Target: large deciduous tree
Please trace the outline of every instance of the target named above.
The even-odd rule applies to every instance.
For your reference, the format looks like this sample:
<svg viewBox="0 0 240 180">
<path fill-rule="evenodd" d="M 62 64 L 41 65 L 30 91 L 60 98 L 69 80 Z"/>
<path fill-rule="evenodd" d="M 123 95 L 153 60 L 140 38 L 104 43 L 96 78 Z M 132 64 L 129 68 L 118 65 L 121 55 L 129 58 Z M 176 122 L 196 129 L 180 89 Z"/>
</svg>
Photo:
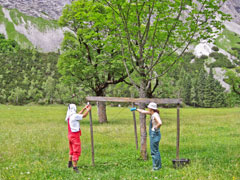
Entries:
<svg viewBox="0 0 240 180">
<path fill-rule="evenodd" d="M 118 30 L 114 32 L 115 35 L 119 40 L 123 63 L 128 74 L 131 83 L 138 89 L 139 95 L 142 98 L 151 96 L 158 82 L 158 78 L 166 74 L 181 57 L 188 48 L 191 43 L 203 40 L 210 41 L 219 31 L 223 26 L 221 22 L 229 17 L 222 13 L 220 9 L 225 0 L 196 0 L 194 1 L 188 0 L 107 0 L 95 0 L 106 6 L 110 7 Z M 143 159 L 147 159 L 146 142 L 146 117 L 141 114 L 140 116 L 141 134 L 141 154 Z M 130 68 L 134 69 L 134 73 L 130 74 L 128 64 L 131 64 Z M 140 104 L 140 108 L 145 108 L 145 104 Z"/>
<path fill-rule="evenodd" d="M 120 54 L 120 46 L 114 33 L 118 30 L 113 21 L 114 20 L 110 8 L 99 3 L 86 0 L 78 0 L 80 1 L 75 1 L 65 7 L 59 21 L 60 25 L 64 27 L 68 27 L 71 31 L 65 32 L 64 40 L 61 47 L 62 53 L 59 59 L 58 68 L 63 77 L 67 82 L 71 82 L 79 86 L 82 86 L 91 90 L 95 93 L 96 96 L 105 96 L 105 89 L 111 84 L 116 84 L 125 80 L 127 76 Z M 100 123 L 107 122 L 106 107 L 104 102 L 98 102 L 98 115 Z"/>
</svg>

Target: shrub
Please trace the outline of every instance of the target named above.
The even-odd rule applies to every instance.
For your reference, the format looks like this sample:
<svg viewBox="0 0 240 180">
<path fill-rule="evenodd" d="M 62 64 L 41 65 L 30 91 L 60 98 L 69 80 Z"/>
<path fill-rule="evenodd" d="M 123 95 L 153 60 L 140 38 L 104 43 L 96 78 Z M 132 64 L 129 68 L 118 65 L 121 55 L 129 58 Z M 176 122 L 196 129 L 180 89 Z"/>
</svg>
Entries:
<svg viewBox="0 0 240 180">
<path fill-rule="evenodd" d="M 219 48 L 217 46 L 213 46 L 212 49 L 212 50 L 217 52 L 218 50 L 219 52 Z"/>
<path fill-rule="evenodd" d="M 238 50 L 236 51 L 240 52 L 240 48 L 234 47 L 230 48 L 233 50 Z"/>
<path fill-rule="evenodd" d="M 195 58 L 195 55 L 194 54 L 190 52 L 186 52 L 185 54 L 184 52 L 183 58 L 186 60 L 190 61 Z"/>
<path fill-rule="evenodd" d="M 26 103 L 26 90 L 24 90 L 18 87 L 16 87 L 11 93 L 11 94 L 8 98 L 8 100 L 12 103 L 16 105 L 21 105 L 25 103 Z"/>
<path fill-rule="evenodd" d="M 210 57 L 213 57 L 216 61 L 208 66 L 213 68 L 216 67 L 220 67 L 233 68 L 236 66 L 234 65 L 230 62 L 230 61 L 227 56 L 223 55 L 222 53 L 214 52 L 210 54 Z"/>
<path fill-rule="evenodd" d="M 240 60 L 238 59 L 234 59 L 233 62 L 239 66 L 240 66 Z"/>
<path fill-rule="evenodd" d="M 208 59 L 208 56 L 204 55 L 202 55 L 199 59 L 203 60 Z"/>
</svg>

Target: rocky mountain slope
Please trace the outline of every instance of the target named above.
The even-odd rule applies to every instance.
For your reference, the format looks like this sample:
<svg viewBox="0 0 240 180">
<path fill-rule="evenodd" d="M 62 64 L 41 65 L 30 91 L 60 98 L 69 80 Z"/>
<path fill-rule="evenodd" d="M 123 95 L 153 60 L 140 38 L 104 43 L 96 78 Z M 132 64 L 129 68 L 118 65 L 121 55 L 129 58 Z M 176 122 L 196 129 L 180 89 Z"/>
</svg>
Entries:
<svg viewBox="0 0 240 180">
<path fill-rule="evenodd" d="M 0 0 L 0 5 L 8 9 L 17 9 L 21 12 L 27 15 L 37 17 L 41 17 L 47 19 L 58 19 L 62 12 L 62 8 L 67 4 L 71 3 L 72 0 Z"/>
<path fill-rule="evenodd" d="M 232 21 L 236 23 L 240 24 L 240 0 L 227 0 L 223 6 L 221 10 L 225 13 L 232 15 L 233 19 Z"/>
<path fill-rule="evenodd" d="M 2 7 L 0 10 L 0 32 L 6 35 L 9 39 L 14 39 L 24 46 L 29 46 L 37 48 L 41 51 L 46 52 L 57 51 L 61 42 L 63 38 L 63 30 L 59 28 L 53 20 L 57 20 L 61 15 L 63 7 L 67 4 L 69 4 L 74 0 L 0 0 L 0 7 Z M 221 9 L 226 13 L 231 14 L 233 18 L 233 22 L 226 22 L 225 24 L 228 29 L 239 34 L 240 34 L 240 0 L 228 0 Z M 39 24 L 44 24 L 44 28 L 40 27 L 38 22 L 42 22 Z M 15 33 L 16 35 L 12 35 Z M 11 28 L 8 27 L 11 26 Z"/>
<path fill-rule="evenodd" d="M 0 33 L 4 34 L 8 39 L 12 39 L 17 41 L 22 47 L 29 48 L 35 48 L 43 52 L 57 52 L 64 37 L 63 33 L 63 29 L 59 28 L 57 21 L 53 20 L 48 20 L 31 16 L 28 16 L 22 13 L 15 9 L 8 9 L 0 7 Z"/>
<path fill-rule="evenodd" d="M 63 34 L 64 30 L 58 27 L 56 20 L 61 16 L 63 7 L 67 4 L 70 4 L 72 0 L 0 0 L 0 33 L 4 34 L 7 38 L 16 40 L 18 42 L 24 47 L 28 47 L 35 48 L 43 52 L 57 52 L 63 39 Z"/>
</svg>

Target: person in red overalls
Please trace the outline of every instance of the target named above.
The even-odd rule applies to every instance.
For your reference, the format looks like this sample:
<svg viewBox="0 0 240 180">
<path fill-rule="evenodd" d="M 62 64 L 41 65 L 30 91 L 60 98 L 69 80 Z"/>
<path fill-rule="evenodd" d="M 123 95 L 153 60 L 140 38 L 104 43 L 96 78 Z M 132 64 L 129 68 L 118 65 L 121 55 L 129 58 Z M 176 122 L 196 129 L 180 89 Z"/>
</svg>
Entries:
<svg viewBox="0 0 240 180">
<path fill-rule="evenodd" d="M 81 143 L 80 139 L 81 133 L 80 125 L 79 121 L 86 117 L 91 109 L 91 107 L 90 105 L 86 105 L 79 113 L 77 113 L 77 109 L 75 104 L 70 104 L 68 107 L 68 109 L 67 114 L 65 119 L 68 123 L 68 131 L 69 147 L 70 151 L 69 152 L 69 159 L 68 166 L 69 168 L 73 167 L 73 170 L 77 173 L 79 173 L 77 166 L 77 164 L 79 157 L 81 154 Z"/>
</svg>

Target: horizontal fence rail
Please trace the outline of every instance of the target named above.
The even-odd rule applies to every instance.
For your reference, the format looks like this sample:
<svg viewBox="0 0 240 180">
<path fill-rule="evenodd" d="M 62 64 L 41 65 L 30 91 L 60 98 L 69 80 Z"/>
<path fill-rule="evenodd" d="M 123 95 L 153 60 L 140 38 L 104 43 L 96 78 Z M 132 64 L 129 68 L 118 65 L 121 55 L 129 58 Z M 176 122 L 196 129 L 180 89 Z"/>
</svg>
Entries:
<svg viewBox="0 0 240 180">
<path fill-rule="evenodd" d="M 162 99 L 156 98 L 133 98 L 117 97 L 109 97 L 93 96 L 89 96 L 85 98 L 87 99 L 85 100 L 89 101 L 93 101 L 110 102 L 125 102 L 142 103 L 147 103 L 154 102 L 158 104 L 182 104 L 182 100 L 180 99 L 172 99 L 166 98 Z"/>
</svg>

